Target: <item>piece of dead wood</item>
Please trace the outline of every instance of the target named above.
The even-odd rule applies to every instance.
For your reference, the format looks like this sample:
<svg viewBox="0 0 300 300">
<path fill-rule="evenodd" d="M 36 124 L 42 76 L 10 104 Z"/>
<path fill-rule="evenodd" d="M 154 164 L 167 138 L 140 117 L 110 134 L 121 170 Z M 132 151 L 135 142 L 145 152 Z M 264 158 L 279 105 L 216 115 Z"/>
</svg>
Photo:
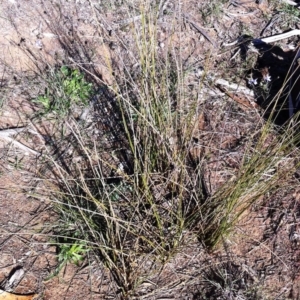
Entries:
<svg viewBox="0 0 300 300">
<path fill-rule="evenodd" d="M 239 96 L 232 92 L 227 91 L 222 85 L 217 85 L 218 88 L 233 100 L 239 104 L 240 108 L 244 110 L 245 111 L 249 109 L 253 109 L 253 108 L 257 109 L 259 107 L 257 103 L 250 101 L 244 97 Z"/>
<path fill-rule="evenodd" d="M 12 292 L 14 288 L 18 285 L 23 278 L 25 274 L 25 272 L 23 268 L 22 267 L 19 267 L 15 268 L 11 271 L 10 276 L 7 281 L 4 287 L 5 291 L 10 292 Z"/>
<path fill-rule="evenodd" d="M 12 137 L 11 136 L 19 133 L 25 130 L 25 127 L 20 127 L 18 128 L 14 128 L 10 129 L 0 130 L 0 139 L 6 140 L 7 141 L 11 143 L 15 146 L 19 148 L 25 152 L 25 154 L 31 153 L 37 156 L 41 154 L 40 153 L 32 149 L 17 141 Z"/>
<path fill-rule="evenodd" d="M 225 13 L 229 16 L 239 17 L 243 17 L 250 16 L 256 14 L 257 11 L 251 11 L 253 12 L 243 13 L 235 13 L 227 12 Z"/>
<path fill-rule="evenodd" d="M 38 295 L 35 294 L 25 295 L 14 294 L 6 292 L 5 291 L 0 289 L 0 300 L 31 300 Z"/>
<path fill-rule="evenodd" d="M 282 2 L 284 2 L 288 4 L 293 6 L 297 6 L 298 4 L 295 2 L 291 0 L 282 0 Z"/>
<path fill-rule="evenodd" d="M 223 79 L 220 78 L 215 80 L 215 85 L 220 86 L 224 86 L 231 90 L 235 91 L 237 93 L 241 92 L 242 93 L 248 96 L 253 97 L 254 97 L 254 92 L 248 88 L 234 83 L 230 83 L 227 81 Z"/>
<path fill-rule="evenodd" d="M 252 40 L 252 44 L 257 44 L 263 42 L 268 44 L 269 43 L 280 41 L 280 40 L 292 37 L 293 36 L 300 35 L 300 29 L 295 29 L 288 32 L 271 36 L 269 37 L 254 39 Z M 242 38 L 239 38 L 234 41 L 230 43 L 223 43 L 223 46 L 226 47 L 232 46 L 245 42 L 240 39 Z"/>
<path fill-rule="evenodd" d="M 240 85 L 235 83 L 228 82 L 227 80 L 221 78 L 217 78 L 216 76 L 210 74 L 206 74 L 204 70 L 203 69 L 199 69 L 197 72 L 196 76 L 199 78 L 203 77 L 201 76 L 206 76 L 208 80 L 217 86 L 218 85 L 223 86 L 227 88 L 227 90 L 231 90 L 235 92 L 236 93 L 242 93 L 246 96 L 248 96 L 252 98 L 254 97 L 254 91 L 245 86 Z"/>
<path fill-rule="evenodd" d="M 296 35 L 300 35 L 300 29 L 295 29 L 288 32 L 272 36 L 260 39 L 262 42 L 269 43 L 275 42 L 284 39 L 289 38 Z"/>
</svg>

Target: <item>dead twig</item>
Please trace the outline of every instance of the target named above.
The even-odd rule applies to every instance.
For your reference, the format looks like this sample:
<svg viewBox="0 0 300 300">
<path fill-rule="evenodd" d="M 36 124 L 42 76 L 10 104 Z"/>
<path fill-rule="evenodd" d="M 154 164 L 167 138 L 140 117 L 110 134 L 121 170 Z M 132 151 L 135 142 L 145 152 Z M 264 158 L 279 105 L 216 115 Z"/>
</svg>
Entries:
<svg viewBox="0 0 300 300">
<path fill-rule="evenodd" d="M 182 15 L 183 19 L 189 23 L 199 32 L 215 47 L 213 48 L 217 48 L 217 46 L 215 42 L 215 41 L 212 40 L 206 32 L 206 31 L 201 28 L 193 21 L 192 21 L 190 17 L 185 14 Z"/>
</svg>

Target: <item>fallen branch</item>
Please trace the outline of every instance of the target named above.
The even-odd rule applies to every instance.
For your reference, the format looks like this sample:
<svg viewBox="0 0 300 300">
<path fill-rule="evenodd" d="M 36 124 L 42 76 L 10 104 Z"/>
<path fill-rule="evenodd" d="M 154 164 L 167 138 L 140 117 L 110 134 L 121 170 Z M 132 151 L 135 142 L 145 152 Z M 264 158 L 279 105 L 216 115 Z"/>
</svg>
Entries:
<svg viewBox="0 0 300 300">
<path fill-rule="evenodd" d="M 206 74 L 207 76 L 208 81 L 212 83 L 214 85 L 222 92 L 238 103 L 243 108 L 241 109 L 250 108 L 258 108 L 258 104 L 246 98 L 249 97 L 254 98 L 254 94 L 253 90 L 252 90 L 247 87 L 239 85 L 235 83 L 231 83 L 226 80 L 220 78 L 216 78 L 216 77 L 212 75 Z M 198 70 L 197 78 L 201 78 L 204 74 L 204 70 Z M 237 95 L 237 93 L 240 93 L 244 95 L 244 97 Z"/>
<path fill-rule="evenodd" d="M 242 86 L 235 83 L 231 83 L 224 79 L 218 78 L 215 77 L 215 76 L 208 74 L 206 74 L 208 80 L 214 84 L 216 86 L 223 86 L 230 90 L 231 90 L 237 93 L 240 92 L 247 96 L 254 97 L 254 92 L 250 89 L 247 87 Z M 202 70 L 198 70 L 198 72 L 196 76 L 199 78 L 203 76 L 204 75 L 204 71 Z"/>
<path fill-rule="evenodd" d="M 275 42 L 284 39 L 289 38 L 296 35 L 300 35 L 300 31 L 299 29 L 295 29 L 288 32 L 272 36 L 260 39 L 259 40 L 263 41 L 261 42 L 270 43 Z"/>
<path fill-rule="evenodd" d="M 219 85 L 217 85 L 218 88 L 233 100 L 238 103 L 240 107 L 244 110 L 246 110 L 250 108 L 252 109 L 255 108 L 257 109 L 259 107 L 258 104 L 247 99 L 239 96 L 232 92 L 227 91 L 223 86 Z"/>
<path fill-rule="evenodd" d="M 254 97 L 254 92 L 248 88 L 234 83 L 229 83 L 228 81 L 218 78 L 220 79 L 215 79 L 215 85 L 217 85 L 224 86 L 233 91 L 237 92 L 241 92 L 246 95 L 249 96 Z"/>
<path fill-rule="evenodd" d="M 295 29 L 288 32 L 272 36 L 263 38 L 253 39 L 252 42 L 255 45 L 263 42 L 268 44 L 269 43 L 275 42 L 284 39 L 289 38 L 296 35 L 300 35 L 300 29 Z M 233 46 L 237 44 L 246 42 L 246 40 L 243 40 L 240 38 L 239 38 L 234 41 L 230 43 L 223 43 L 223 46 L 226 47 Z M 248 39 L 247 39 L 248 42 L 250 40 Z"/>
<path fill-rule="evenodd" d="M 298 4 L 296 2 L 289 0 L 282 0 L 282 2 L 284 2 L 293 6 L 297 6 Z"/>
<path fill-rule="evenodd" d="M 37 156 L 41 154 L 40 153 L 28 147 L 17 141 L 13 138 L 11 136 L 19 133 L 23 131 L 24 131 L 25 127 L 19 127 L 21 128 L 17 128 L 2 130 L 0 132 L 0 139 L 6 140 L 7 141 L 11 143 L 17 147 L 21 149 L 25 152 L 25 154 L 31 153 Z"/>
</svg>

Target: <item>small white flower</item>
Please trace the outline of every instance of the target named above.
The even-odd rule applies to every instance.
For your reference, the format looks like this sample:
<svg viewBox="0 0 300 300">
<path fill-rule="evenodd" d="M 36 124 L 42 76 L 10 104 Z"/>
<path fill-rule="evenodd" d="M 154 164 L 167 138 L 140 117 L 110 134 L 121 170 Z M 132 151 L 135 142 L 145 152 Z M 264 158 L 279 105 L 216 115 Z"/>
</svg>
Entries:
<svg viewBox="0 0 300 300">
<path fill-rule="evenodd" d="M 251 77 L 252 78 L 248 79 L 248 84 L 251 85 L 257 85 L 257 79 L 255 79 Z"/>
<path fill-rule="evenodd" d="M 270 82 L 271 81 L 271 77 L 268 73 L 267 75 L 265 75 L 263 79 L 265 80 L 263 81 Z"/>
<path fill-rule="evenodd" d="M 35 43 L 35 44 L 37 48 L 42 49 L 43 48 L 43 44 L 41 40 L 39 39 L 37 39 Z"/>
</svg>

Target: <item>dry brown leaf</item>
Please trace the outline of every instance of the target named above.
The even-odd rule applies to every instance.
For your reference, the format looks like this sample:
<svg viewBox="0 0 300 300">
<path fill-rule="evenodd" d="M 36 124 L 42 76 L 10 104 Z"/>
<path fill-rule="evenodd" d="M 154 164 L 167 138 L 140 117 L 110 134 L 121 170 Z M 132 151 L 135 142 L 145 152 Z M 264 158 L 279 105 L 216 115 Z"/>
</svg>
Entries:
<svg viewBox="0 0 300 300">
<path fill-rule="evenodd" d="M 18 295 L 6 292 L 2 290 L 0 290 L 0 300 L 32 300 L 36 295 L 37 294 L 23 295 Z"/>
</svg>

